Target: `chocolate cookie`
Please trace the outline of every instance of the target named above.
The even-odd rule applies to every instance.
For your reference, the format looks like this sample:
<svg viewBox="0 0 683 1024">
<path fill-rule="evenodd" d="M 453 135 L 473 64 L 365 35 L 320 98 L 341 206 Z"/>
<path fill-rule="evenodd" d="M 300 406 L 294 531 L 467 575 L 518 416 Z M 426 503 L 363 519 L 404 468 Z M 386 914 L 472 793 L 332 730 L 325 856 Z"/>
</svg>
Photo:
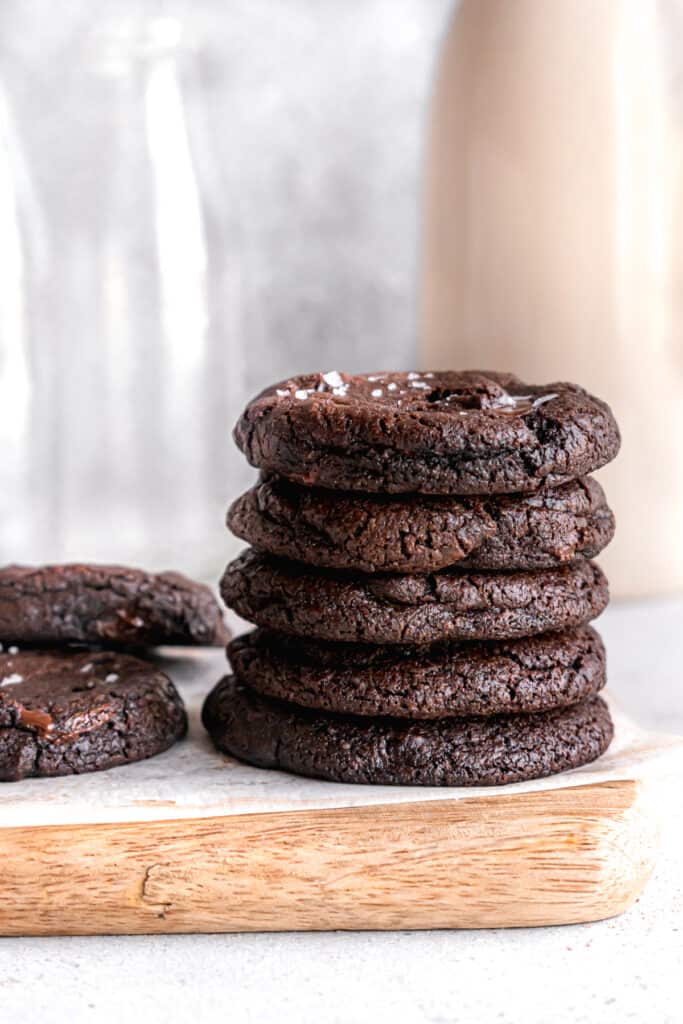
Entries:
<svg viewBox="0 0 683 1024">
<path fill-rule="evenodd" d="M 584 559 L 560 568 L 523 572 L 500 572 L 478 573 L 447 570 L 428 575 L 365 576 L 312 568 L 299 563 L 287 562 L 249 549 L 227 567 L 220 586 L 225 603 L 244 618 L 261 626 L 291 634 L 329 640 L 386 644 L 403 643 L 429 643 L 442 640 L 483 639 L 505 639 L 573 628 L 588 622 L 602 611 L 608 602 L 608 586 L 602 571 L 593 563 Z"/>
<path fill-rule="evenodd" d="M 192 644 L 221 645 L 228 639 L 219 605 L 208 588 L 173 572 L 154 574 L 135 569 L 104 565 L 67 564 L 41 567 L 8 566 L 0 570 L 0 641 L 36 645 L 49 645 L 67 642 L 105 645 L 110 647 L 133 648 L 165 644 Z"/>
<path fill-rule="evenodd" d="M 235 440 L 252 465 L 308 486 L 317 485 L 333 489 L 391 493 L 412 492 L 436 494 L 492 494 L 536 491 L 543 482 L 555 485 L 597 469 L 615 456 L 621 443 L 618 429 L 608 405 L 573 384 L 528 385 L 511 374 L 479 371 L 420 373 L 383 373 L 355 376 L 333 372 L 295 377 L 267 389 L 251 401 L 235 427 Z"/>
<path fill-rule="evenodd" d="M 509 641 L 458 642 L 416 646 L 381 646 L 316 642 L 257 630 L 233 640 L 227 650 L 235 676 L 253 691 L 298 705 L 337 713 L 418 719 L 537 712 L 577 703 L 597 693 L 605 684 L 605 651 L 599 635 L 587 626 L 579 630 Z"/>
<path fill-rule="evenodd" d="M 319 488 L 304 488 L 279 477 L 269 477 L 238 498 L 228 511 L 227 525 L 237 536 L 272 554 L 321 567 L 359 570 L 363 572 L 432 572 L 453 564 L 474 569 L 529 569 L 553 567 L 580 557 L 594 557 L 613 538 L 614 518 L 599 484 L 591 478 L 571 481 L 556 488 L 544 488 L 532 495 L 488 497 L 393 496 L 338 492 Z"/>
<path fill-rule="evenodd" d="M 256 694 L 230 677 L 225 677 L 206 699 L 202 719 L 215 745 L 221 750 L 260 768 L 279 768 L 302 775 L 349 783 L 431 786 L 500 785 L 554 774 L 592 761 L 605 751 L 614 733 L 607 705 L 597 696 L 570 707 L 529 715 L 504 715 L 485 718 L 457 718 L 412 722 L 388 718 L 368 719 L 334 715 L 300 708 Z"/>
<path fill-rule="evenodd" d="M 176 689 L 166 675 L 153 666 L 130 656 L 105 652 L 66 653 L 53 651 L 0 654 L 0 781 L 15 781 L 26 777 L 52 776 L 90 772 L 144 759 L 165 750 L 185 734 L 187 724 L 185 710 Z"/>
</svg>

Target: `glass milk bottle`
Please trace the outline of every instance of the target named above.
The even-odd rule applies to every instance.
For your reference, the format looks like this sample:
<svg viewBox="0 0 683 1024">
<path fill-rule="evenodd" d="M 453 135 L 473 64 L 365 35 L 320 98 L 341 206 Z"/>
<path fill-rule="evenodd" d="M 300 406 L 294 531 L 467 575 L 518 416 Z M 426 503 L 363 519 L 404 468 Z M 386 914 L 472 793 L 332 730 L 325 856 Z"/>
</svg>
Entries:
<svg viewBox="0 0 683 1024">
<path fill-rule="evenodd" d="M 36 36 L 17 33 L 7 51 L 22 48 L 21 61 L 10 64 L 0 107 L 0 261 L 11 284 L 0 300 L 2 384 L 14 412 L 4 403 L 3 428 L 11 443 L 3 472 L 2 561 L 105 560 L 182 570 L 214 579 L 226 558 L 225 509 L 230 491 L 251 476 L 228 436 L 245 391 L 239 320 L 241 305 L 239 264 L 235 257 L 235 212 L 217 169 L 203 92 L 202 40 L 190 35 L 183 17 L 155 17 L 144 4 L 125 4 L 99 19 L 77 6 L 62 23 L 33 21 Z"/>
<path fill-rule="evenodd" d="M 428 151 L 421 347 L 425 364 L 508 369 L 533 382 L 572 379 L 610 402 L 623 431 L 623 449 L 616 462 L 598 474 L 618 518 L 617 538 L 601 558 L 616 595 L 646 594 L 683 588 L 683 342 L 683 206 L 681 166 L 683 119 L 683 4 L 680 0 L 555 0 L 465 0 L 456 11 L 442 53 L 433 102 Z"/>
</svg>

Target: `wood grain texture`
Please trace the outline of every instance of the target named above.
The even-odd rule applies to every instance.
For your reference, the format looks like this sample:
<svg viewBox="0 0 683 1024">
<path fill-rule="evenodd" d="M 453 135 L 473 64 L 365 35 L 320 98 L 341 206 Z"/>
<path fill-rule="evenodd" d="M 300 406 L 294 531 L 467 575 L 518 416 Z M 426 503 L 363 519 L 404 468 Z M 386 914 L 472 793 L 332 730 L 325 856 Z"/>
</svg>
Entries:
<svg viewBox="0 0 683 1024">
<path fill-rule="evenodd" d="M 342 809 L 257 814 L 144 823 L 1 829 L 0 846 L 3 867 L 0 885 L 0 934 L 11 935 L 367 929 L 401 929 L 536 925 L 591 921 L 624 911 L 640 893 L 652 869 L 655 834 L 642 784 L 626 781 L 515 795 Z"/>
</svg>

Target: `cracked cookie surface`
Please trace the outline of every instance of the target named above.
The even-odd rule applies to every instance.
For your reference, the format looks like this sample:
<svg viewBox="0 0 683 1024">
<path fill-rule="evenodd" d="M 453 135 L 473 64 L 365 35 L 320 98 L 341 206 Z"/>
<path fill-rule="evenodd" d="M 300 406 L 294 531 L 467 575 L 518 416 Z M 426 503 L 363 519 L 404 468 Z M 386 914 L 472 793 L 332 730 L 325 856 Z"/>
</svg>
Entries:
<svg viewBox="0 0 683 1024">
<path fill-rule="evenodd" d="M 171 680 L 155 666 L 128 655 L 100 651 L 70 652 L 45 651 L 17 652 L 0 653 L 0 781 L 14 781 L 29 777 L 55 776 L 96 771 L 148 758 L 166 749 L 186 733 L 187 721 L 183 703 Z"/>
<path fill-rule="evenodd" d="M 393 496 L 341 492 L 299 486 L 285 479 L 273 476 L 263 480 L 236 500 L 229 509 L 227 523 L 231 531 L 254 546 L 275 555 L 326 568 L 351 569 L 363 572 L 432 572 L 454 564 L 473 569 L 529 569 L 554 567 L 581 557 L 592 558 L 608 544 L 614 534 L 614 518 L 598 482 L 588 477 L 528 495 L 491 497 Z"/>
<path fill-rule="evenodd" d="M 248 549 L 237 559 L 229 564 L 221 582 L 221 592 L 226 604 L 247 620 L 276 631 L 327 640 L 384 644 L 429 643 L 442 640 L 505 639 L 570 629 L 587 623 L 601 612 L 608 602 L 608 584 L 600 568 L 588 559 L 559 568 L 521 572 L 466 572 L 455 569 L 424 575 L 361 575 L 313 568 Z"/>
<path fill-rule="evenodd" d="M 70 643 L 99 644 L 110 647 L 134 649 L 163 644 L 220 645 L 227 641 L 228 635 L 219 606 L 209 588 L 174 572 L 152 573 L 127 567 L 89 564 L 65 564 L 40 567 L 8 566 L 0 569 L 0 642 L 38 645 Z"/>
<path fill-rule="evenodd" d="M 252 465 L 307 486 L 386 493 L 481 494 L 532 492 L 545 483 L 553 486 L 593 471 L 614 458 L 620 446 L 619 430 L 609 407 L 576 385 L 562 382 L 539 386 L 526 384 L 511 374 L 484 371 L 389 373 L 350 375 L 333 372 L 296 376 L 264 390 L 249 403 L 234 429 L 235 441 Z"/>
<path fill-rule="evenodd" d="M 508 641 L 456 642 L 416 646 L 381 646 L 313 641 L 257 630 L 234 639 L 227 649 L 234 676 L 256 692 L 302 706 L 344 714 L 399 717 L 413 719 L 537 712 L 574 704 L 597 693 L 605 685 L 605 651 L 599 635 L 589 626 L 574 631 Z"/>
<path fill-rule="evenodd" d="M 261 696 L 235 681 L 234 677 L 225 677 L 208 696 L 202 712 L 203 723 L 218 749 L 257 767 L 281 769 L 302 775 L 348 783 L 430 786 L 498 785 L 547 776 L 591 762 L 606 750 L 614 732 L 608 708 L 599 696 L 569 707 L 530 715 L 503 715 L 486 718 L 447 718 L 429 721 L 404 721 L 392 718 L 367 719 L 312 711 Z"/>
</svg>

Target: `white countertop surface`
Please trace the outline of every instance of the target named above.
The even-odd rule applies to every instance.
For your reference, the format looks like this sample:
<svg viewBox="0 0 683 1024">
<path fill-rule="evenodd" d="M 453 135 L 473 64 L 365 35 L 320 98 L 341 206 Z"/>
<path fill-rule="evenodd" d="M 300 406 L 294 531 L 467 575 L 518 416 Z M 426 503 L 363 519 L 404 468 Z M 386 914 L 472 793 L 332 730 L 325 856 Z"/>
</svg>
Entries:
<svg viewBox="0 0 683 1024">
<path fill-rule="evenodd" d="M 372 1020 L 399 1022 L 539 1022 L 621 1024 L 627 1020 L 680 1024 L 683 1015 L 683 789 L 673 785 L 658 869 L 638 903 L 628 913 L 610 921 L 571 927 L 467 932 L 359 933 L 14 939 L 0 939 L 0 1019 L 14 1022 L 143 1021 L 148 1024 L 178 1020 L 254 1022 L 364 1022 Z M 683 733 L 683 598 L 612 606 L 598 624 L 608 645 L 612 689 L 624 707 L 645 727 Z"/>
</svg>

